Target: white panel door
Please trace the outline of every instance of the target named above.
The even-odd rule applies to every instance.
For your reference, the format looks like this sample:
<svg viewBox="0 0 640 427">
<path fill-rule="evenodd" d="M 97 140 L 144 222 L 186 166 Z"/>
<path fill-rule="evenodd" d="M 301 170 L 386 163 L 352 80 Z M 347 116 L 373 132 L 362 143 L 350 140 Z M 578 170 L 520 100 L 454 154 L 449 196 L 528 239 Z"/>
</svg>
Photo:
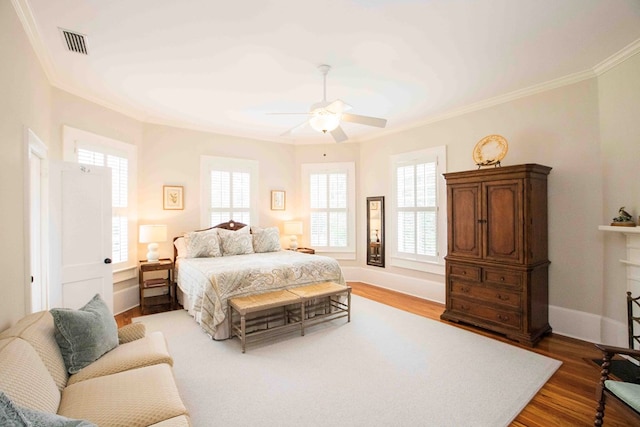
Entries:
<svg viewBox="0 0 640 427">
<path fill-rule="evenodd" d="M 79 308 L 91 299 L 98 292 L 113 312 L 113 288 L 111 258 L 111 228 L 112 214 L 111 191 L 111 171 L 108 167 L 90 166 L 73 163 L 60 162 L 52 164 L 51 173 L 52 216 L 54 220 L 52 240 L 52 265 L 59 269 L 51 287 L 51 307 Z"/>
</svg>

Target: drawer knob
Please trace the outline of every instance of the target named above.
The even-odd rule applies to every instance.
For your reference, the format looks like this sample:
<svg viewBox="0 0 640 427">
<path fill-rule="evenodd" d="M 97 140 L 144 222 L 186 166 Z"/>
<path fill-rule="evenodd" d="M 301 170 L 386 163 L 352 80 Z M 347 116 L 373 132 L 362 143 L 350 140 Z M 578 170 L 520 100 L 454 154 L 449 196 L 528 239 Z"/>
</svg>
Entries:
<svg viewBox="0 0 640 427">
<path fill-rule="evenodd" d="M 499 294 L 497 294 L 497 298 L 500 300 L 505 301 L 507 301 L 511 298 L 508 295 L 506 296 Z"/>
<path fill-rule="evenodd" d="M 505 280 L 505 279 L 502 275 L 500 278 L 501 283 L 502 282 L 506 281 Z"/>
<path fill-rule="evenodd" d="M 509 320 L 509 316 L 498 314 L 498 316 L 497 316 L 499 320 L 503 321 L 507 321 Z"/>
<path fill-rule="evenodd" d="M 465 293 L 469 293 L 470 291 L 470 289 L 468 287 L 464 286 L 461 289 L 461 291 Z"/>
</svg>

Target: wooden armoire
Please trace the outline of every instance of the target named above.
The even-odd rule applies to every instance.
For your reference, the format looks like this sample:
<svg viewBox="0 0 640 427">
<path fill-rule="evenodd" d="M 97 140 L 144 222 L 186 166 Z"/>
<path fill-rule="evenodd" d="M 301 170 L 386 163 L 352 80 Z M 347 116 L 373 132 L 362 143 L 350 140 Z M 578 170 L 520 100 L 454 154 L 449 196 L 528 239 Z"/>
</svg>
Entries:
<svg viewBox="0 0 640 427">
<path fill-rule="evenodd" d="M 536 164 L 519 165 L 444 174 L 447 186 L 448 252 L 446 258 L 446 309 L 440 318 L 451 321 L 464 322 L 500 333 L 529 346 L 534 346 L 551 328 L 548 322 L 548 265 L 547 177 L 552 168 Z"/>
</svg>

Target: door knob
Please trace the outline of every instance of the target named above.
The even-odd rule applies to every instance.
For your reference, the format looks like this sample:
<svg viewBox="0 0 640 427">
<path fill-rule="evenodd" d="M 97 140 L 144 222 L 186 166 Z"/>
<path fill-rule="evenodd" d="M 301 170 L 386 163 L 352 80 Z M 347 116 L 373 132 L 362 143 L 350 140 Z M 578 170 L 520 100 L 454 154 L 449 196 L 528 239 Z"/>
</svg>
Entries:
<svg viewBox="0 0 640 427">
<path fill-rule="evenodd" d="M 105 258 L 104 261 L 105 264 L 109 264 L 113 262 L 112 261 L 111 258 Z"/>
</svg>

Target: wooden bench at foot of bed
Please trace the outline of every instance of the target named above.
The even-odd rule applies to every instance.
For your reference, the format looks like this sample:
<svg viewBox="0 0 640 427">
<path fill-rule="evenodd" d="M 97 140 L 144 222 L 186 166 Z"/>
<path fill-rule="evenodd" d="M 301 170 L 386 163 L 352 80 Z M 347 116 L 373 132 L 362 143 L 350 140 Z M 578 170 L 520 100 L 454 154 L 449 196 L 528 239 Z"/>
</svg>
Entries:
<svg viewBox="0 0 640 427">
<path fill-rule="evenodd" d="M 303 336 L 305 327 L 347 316 L 347 322 L 350 322 L 351 287 L 340 285 L 329 281 L 311 285 L 228 299 L 228 317 L 230 337 L 239 336 L 242 343 L 242 352 L 245 352 L 247 338 L 266 334 L 270 336 L 299 328 Z M 346 303 L 336 298 L 346 294 Z M 256 313 L 248 319 L 246 316 Z"/>
</svg>

